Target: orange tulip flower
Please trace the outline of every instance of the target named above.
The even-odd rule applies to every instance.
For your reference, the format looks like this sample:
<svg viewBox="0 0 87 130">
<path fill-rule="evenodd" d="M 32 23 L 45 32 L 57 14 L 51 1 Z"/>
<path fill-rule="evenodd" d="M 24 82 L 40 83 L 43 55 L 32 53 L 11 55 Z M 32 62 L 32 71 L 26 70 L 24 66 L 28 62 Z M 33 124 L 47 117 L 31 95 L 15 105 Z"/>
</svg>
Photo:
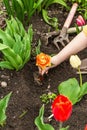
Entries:
<svg viewBox="0 0 87 130">
<path fill-rule="evenodd" d="M 37 55 L 36 58 L 36 65 L 42 69 L 44 69 L 49 66 L 51 66 L 51 62 L 49 61 L 51 61 L 51 57 L 49 55 L 42 53 L 41 53 Z"/>
</svg>

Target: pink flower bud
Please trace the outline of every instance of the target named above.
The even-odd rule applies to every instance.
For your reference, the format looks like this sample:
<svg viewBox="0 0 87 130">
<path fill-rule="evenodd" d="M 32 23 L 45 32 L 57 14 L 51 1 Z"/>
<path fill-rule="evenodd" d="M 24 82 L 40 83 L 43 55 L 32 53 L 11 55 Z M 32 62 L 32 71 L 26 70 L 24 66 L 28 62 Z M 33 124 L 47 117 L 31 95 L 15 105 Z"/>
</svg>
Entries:
<svg viewBox="0 0 87 130">
<path fill-rule="evenodd" d="M 82 26 L 86 24 L 85 20 L 84 19 L 80 14 L 76 20 L 76 22 L 78 26 Z"/>
</svg>

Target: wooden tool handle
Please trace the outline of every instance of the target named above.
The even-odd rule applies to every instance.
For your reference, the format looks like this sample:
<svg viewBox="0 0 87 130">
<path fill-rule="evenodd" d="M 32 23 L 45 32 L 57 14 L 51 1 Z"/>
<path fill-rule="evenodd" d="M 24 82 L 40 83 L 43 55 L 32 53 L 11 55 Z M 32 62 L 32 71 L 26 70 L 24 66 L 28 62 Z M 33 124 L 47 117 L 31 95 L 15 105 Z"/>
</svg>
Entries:
<svg viewBox="0 0 87 130">
<path fill-rule="evenodd" d="M 78 6 L 77 2 L 76 4 L 75 2 L 72 6 L 72 7 L 67 17 L 63 27 L 68 28 L 69 28 L 70 25 L 75 14 Z"/>
</svg>

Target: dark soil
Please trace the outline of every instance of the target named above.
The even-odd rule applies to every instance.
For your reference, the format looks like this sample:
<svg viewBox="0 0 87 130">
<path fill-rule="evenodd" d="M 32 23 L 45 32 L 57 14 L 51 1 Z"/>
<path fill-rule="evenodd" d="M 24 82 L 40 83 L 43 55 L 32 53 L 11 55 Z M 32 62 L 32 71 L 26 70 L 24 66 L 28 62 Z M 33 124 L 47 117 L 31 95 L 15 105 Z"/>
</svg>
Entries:
<svg viewBox="0 0 87 130">
<path fill-rule="evenodd" d="M 74 77 L 78 79 L 79 81 L 79 75 L 76 74 L 75 70 L 72 69 L 70 65 L 68 60 L 64 62 L 57 67 L 53 69 L 49 70 L 48 74 L 44 76 L 44 79 L 41 85 L 37 84 L 35 81 L 34 76 L 34 72 L 38 71 L 38 69 L 35 64 L 35 59 L 32 54 L 30 61 L 25 65 L 23 69 L 17 72 L 14 70 L 15 71 L 5 70 L 0 70 L 0 82 L 5 81 L 7 82 L 7 87 L 3 88 L 4 87 L 0 87 L 0 98 L 4 97 L 7 94 L 12 91 L 12 95 L 6 112 L 7 113 L 7 117 L 6 124 L 4 127 L 0 127 L 0 130 L 35 130 L 36 128 L 34 121 L 39 112 L 40 107 L 41 109 L 42 103 L 39 97 L 43 94 L 46 93 L 50 90 L 52 92 L 58 94 L 57 87 L 61 82 Z M 87 123 L 87 95 L 85 95 L 81 101 L 75 105 L 73 107 L 73 111 L 71 116 L 69 120 L 64 123 L 64 126 L 70 125 L 70 130 L 84 130 L 84 128 Z M 33 16 L 31 21 L 29 22 L 33 24 L 33 28 L 35 32 L 34 34 L 33 47 L 37 45 L 41 33 L 46 32 L 50 29 L 54 30 L 44 23 L 45 22 L 41 19 L 41 15 L 37 15 Z M 64 22 L 67 15 L 67 11 L 65 12 L 64 10 L 60 11 L 60 10 L 57 6 L 53 6 L 50 8 L 51 14 L 51 16 L 55 16 L 58 17 L 59 21 L 59 28 L 61 28 Z M 41 51 L 42 51 L 48 54 L 56 54 L 58 51 L 55 46 L 51 43 L 47 46 L 46 46 L 44 42 L 41 46 Z M 87 51 L 85 50 L 78 54 L 82 60 L 84 58 L 87 56 Z M 49 108 L 47 104 L 45 111 L 45 117 L 49 116 L 51 113 L 50 106 Z M 55 129 L 58 129 L 58 122 L 57 122 L 53 119 L 50 123 L 52 124 Z M 83 82 L 87 82 L 87 75 L 83 75 Z M 20 118 L 20 116 L 24 111 L 28 111 L 27 112 L 24 116 Z M 68 38 L 72 39 L 76 34 L 73 35 Z M 49 84 L 50 86 L 49 90 L 48 89 Z"/>
</svg>

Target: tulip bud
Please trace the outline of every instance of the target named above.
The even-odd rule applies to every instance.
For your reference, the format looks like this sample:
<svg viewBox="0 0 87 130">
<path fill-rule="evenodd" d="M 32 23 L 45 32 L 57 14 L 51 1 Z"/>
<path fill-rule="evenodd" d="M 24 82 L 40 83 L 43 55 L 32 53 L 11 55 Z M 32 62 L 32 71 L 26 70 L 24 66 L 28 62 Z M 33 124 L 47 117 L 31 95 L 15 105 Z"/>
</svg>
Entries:
<svg viewBox="0 0 87 130">
<path fill-rule="evenodd" d="M 73 68 L 77 68 L 81 65 L 81 61 L 79 57 L 76 55 L 72 55 L 70 58 L 70 63 Z"/>
<path fill-rule="evenodd" d="M 76 22 L 78 26 L 82 26 L 86 24 L 85 20 L 84 19 L 80 14 L 76 20 Z"/>
</svg>

